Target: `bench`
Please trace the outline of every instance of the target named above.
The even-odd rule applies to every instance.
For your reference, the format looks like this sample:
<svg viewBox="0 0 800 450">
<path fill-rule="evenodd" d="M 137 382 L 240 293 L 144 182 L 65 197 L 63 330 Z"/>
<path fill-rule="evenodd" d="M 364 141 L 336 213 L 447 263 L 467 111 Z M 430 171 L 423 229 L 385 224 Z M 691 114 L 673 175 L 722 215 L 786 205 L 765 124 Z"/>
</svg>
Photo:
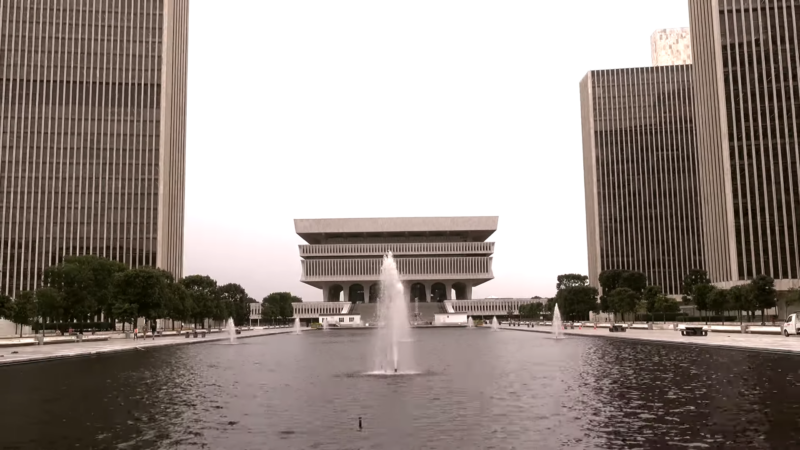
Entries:
<svg viewBox="0 0 800 450">
<path fill-rule="evenodd" d="M 707 336 L 708 332 L 701 326 L 687 326 L 681 330 L 681 336 Z"/>
<path fill-rule="evenodd" d="M 626 327 L 623 325 L 618 324 L 614 324 L 609 326 L 609 331 L 612 332 L 626 332 Z"/>
</svg>

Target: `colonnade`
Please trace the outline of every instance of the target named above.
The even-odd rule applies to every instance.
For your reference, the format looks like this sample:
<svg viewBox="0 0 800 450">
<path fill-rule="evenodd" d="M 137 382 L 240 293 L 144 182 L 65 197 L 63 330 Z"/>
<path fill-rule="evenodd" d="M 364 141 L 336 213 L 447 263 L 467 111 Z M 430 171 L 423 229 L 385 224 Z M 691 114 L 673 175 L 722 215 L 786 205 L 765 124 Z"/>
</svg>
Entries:
<svg viewBox="0 0 800 450">
<path fill-rule="evenodd" d="M 431 302 L 449 300 L 467 300 L 472 298 L 472 290 L 473 286 L 470 280 L 455 280 L 445 281 L 425 280 L 423 281 L 403 281 L 404 294 L 407 301 Z M 380 294 L 380 282 L 374 281 L 353 281 L 351 282 L 336 282 L 324 283 L 322 287 L 322 301 L 327 302 L 342 302 L 361 301 L 368 303 L 376 302 Z"/>
</svg>

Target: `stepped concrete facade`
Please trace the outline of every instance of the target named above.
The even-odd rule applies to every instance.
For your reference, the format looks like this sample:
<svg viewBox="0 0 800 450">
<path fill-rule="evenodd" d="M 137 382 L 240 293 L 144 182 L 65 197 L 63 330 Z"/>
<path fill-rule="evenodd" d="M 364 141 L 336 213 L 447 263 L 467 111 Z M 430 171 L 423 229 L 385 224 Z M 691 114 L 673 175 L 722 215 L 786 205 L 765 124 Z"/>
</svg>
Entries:
<svg viewBox="0 0 800 450">
<path fill-rule="evenodd" d="M 94 255 L 119 261 L 132 266 L 156 266 L 182 277 L 183 266 L 184 179 L 188 26 L 188 0 L 142 0 L 135 2 L 67 2 L 8 0 L 0 2 L 0 149 L 0 294 L 10 295 L 39 287 L 44 269 L 72 255 Z"/>
<path fill-rule="evenodd" d="M 295 230 L 308 244 L 299 246 L 302 267 L 301 281 L 322 290 L 322 302 L 373 303 L 378 299 L 380 285 L 379 281 L 383 255 L 391 251 L 395 257 L 408 301 L 437 302 L 453 299 L 465 300 L 472 299 L 472 288 L 493 279 L 492 258 L 494 243 L 485 241 L 497 230 L 498 216 L 486 217 L 375 218 L 359 219 L 295 219 Z"/>
</svg>

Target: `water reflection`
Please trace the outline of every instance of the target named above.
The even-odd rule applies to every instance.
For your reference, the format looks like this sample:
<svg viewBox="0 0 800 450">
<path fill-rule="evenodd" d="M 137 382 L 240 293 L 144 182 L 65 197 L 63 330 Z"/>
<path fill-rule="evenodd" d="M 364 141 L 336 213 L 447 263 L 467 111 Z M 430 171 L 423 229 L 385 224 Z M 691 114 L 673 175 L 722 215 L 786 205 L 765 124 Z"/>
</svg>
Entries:
<svg viewBox="0 0 800 450">
<path fill-rule="evenodd" d="M 578 338 L 555 341 L 538 334 L 465 330 L 414 330 L 413 343 L 422 375 L 394 377 L 354 376 L 372 368 L 371 332 L 338 330 L 253 339 L 245 345 L 195 345 L 68 361 L 0 368 L 0 391 L 5 415 L 0 423 L 0 448 L 118 448 L 133 449 L 176 448 L 373 448 L 377 449 L 536 448 L 602 449 L 706 447 L 711 448 L 798 448 L 800 407 L 800 357 Z M 357 430 L 357 417 L 364 418 L 364 431 Z"/>
</svg>

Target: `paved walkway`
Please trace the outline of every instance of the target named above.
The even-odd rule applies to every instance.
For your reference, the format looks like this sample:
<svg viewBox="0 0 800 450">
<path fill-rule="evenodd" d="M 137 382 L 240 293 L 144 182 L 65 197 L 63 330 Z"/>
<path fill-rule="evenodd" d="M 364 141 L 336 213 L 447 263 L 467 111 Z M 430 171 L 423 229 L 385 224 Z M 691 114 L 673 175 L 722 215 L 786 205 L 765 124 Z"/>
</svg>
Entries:
<svg viewBox="0 0 800 450">
<path fill-rule="evenodd" d="M 645 341 L 681 345 L 699 345 L 740 350 L 760 351 L 795 354 L 800 356 L 800 336 L 787 337 L 780 335 L 743 334 L 736 332 L 711 332 L 706 336 L 682 336 L 679 331 L 667 330 L 629 330 L 625 332 L 611 332 L 606 328 L 598 329 L 585 328 L 581 329 L 565 330 L 564 334 L 570 336 L 587 336 L 640 341 Z M 550 326 L 538 326 L 534 328 L 504 326 L 500 329 L 516 331 L 546 333 L 551 333 Z"/>
<path fill-rule="evenodd" d="M 185 338 L 185 336 L 158 337 L 154 339 L 112 339 L 103 341 L 37 346 L 23 346 L 0 349 L 0 366 L 68 358 L 129 351 L 134 351 L 138 348 L 146 348 L 178 345 L 199 344 L 227 340 L 229 336 L 225 332 L 209 334 L 204 338 Z M 293 328 L 271 328 L 267 329 L 256 329 L 249 331 L 244 331 L 236 338 L 241 339 L 280 334 L 285 334 L 294 332 Z"/>
</svg>

